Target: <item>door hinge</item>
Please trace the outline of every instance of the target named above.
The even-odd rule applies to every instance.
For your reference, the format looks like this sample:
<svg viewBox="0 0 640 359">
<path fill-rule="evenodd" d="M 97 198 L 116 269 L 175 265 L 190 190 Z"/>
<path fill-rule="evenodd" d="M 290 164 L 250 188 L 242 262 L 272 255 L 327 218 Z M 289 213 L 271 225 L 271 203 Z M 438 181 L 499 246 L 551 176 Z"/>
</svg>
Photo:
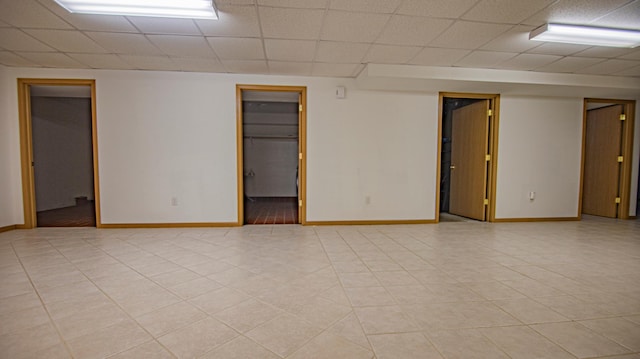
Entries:
<svg viewBox="0 0 640 359">
<path fill-rule="evenodd" d="M 622 157 L 624 156 L 618 156 L 617 158 L 617 162 L 622 163 L 624 158 Z"/>
<path fill-rule="evenodd" d="M 300 199 L 298 205 L 299 203 L 299 207 L 302 207 L 303 201 L 301 200 Z"/>
<path fill-rule="evenodd" d="M 492 116 L 493 114 L 492 109 L 490 109 L 487 111 L 487 115 L 489 116 Z"/>
<path fill-rule="evenodd" d="M 620 114 L 620 118 L 619 116 L 620 121 L 625 121 L 626 119 L 626 114 Z"/>
<path fill-rule="evenodd" d="M 489 154 L 488 153 L 485 157 L 485 161 L 491 161 L 491 155 Z"/>
<path fill-rule="evenodd" d="M 303 156 L 303 154 L 301 153 L 299 153 L 299 159 L 302 160 Z"/>
<path fill-rule="evenodd" d="M 299 104 L 299 112 L 302 112 L 303 111 L 303 107 L 302 104 Z"/>
<path fill-rule="evenodd" d="M 484 205 L 488 205 L 489 204 L 489 200 L 488 199 L 484 199 Z"/>
<path fill-rule="evenodd" d="M 615 202 L 616 204 L 620 204 L 621 203 L 621 199 L 622 198 L 619 197 L 615 198 Z"/>
</svg>

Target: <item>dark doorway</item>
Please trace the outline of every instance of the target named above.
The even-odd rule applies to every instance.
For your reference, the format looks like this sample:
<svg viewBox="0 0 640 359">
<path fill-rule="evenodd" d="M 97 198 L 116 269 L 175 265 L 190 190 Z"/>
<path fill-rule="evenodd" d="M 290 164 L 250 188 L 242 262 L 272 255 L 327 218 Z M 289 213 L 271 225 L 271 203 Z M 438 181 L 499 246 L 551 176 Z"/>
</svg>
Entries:
<svg viewBox="0 0 640 359">
<path fill-rule="evenodd" d="M 92 137 L 92 113 L 91 92 L 89 86 L 30 86 L 30 106 L 36 217 L 37 227 L 71 227 L 96 226 Z"/>
<path fill-rule="evenodd" d="M 243 90 L 242 95 L 243 166 L 244 200 L 244 224 L 299 224 L 299 168 L 300 128 L 299 124 L 300 108 L 298 92 L 276 92 Z"/>
</svg>

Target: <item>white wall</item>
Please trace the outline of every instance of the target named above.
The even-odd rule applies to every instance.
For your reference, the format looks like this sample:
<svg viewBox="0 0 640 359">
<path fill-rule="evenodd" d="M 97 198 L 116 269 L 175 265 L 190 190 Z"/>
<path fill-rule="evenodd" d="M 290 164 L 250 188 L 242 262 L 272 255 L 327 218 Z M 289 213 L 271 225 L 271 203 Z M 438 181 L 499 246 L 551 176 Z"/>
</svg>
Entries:
<svg viewBox="0 0 640 359">
<path fill-rule="evenodd" d="M 20 183 L 19 149 L 18 122 L 17 118 L 11 118 L 8 114 L 9 107 L 17 107 L 15 100 L 11 95 L 17 91 L 15 87 L 15 80 L 10 77 L 5 67 L 0 64 L 0 227 L 11 226 L 22 222 L 21 203 L 22 193 Z M 9 85 L 12 84 L 13 88 Z"/>
<path fill-rule="evenodd" d="M 75 205 L 75 197 L 84 196 L 93 200 L 93 175 L 91 135 L 91 103 L 90 98 L 32 97 L 31 101 L 32 113 L 32 128 L 34 159 L 34 177 L 36 192 L 36 210 L 40 211 L 71 206 Z"/>
<path fill-rule="evenodd" d="M 496 218 L 576 217 L 578 213 L 582 140 L 583 103 L 582 99 L 547 98 L 532 98 L 501 96 L 500 113 L 497 186 L 496 201 Z M 535 199 L 530 202 L 528 194 L 532 191 L 536 192 Z"/>
</svg>

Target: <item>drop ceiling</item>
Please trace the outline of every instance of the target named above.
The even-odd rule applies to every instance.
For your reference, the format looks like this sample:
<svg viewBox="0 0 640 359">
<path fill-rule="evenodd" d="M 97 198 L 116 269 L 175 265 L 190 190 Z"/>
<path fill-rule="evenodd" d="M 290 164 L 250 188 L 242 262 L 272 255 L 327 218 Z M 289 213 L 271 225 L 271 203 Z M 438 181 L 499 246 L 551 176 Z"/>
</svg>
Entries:
<svg viewBox="0 0 640 359">
<path fill-rule="evenodd" d="M 541 43 L 528 40 L 528 32 L 547 22 L 575 23 L 635 29 L 640 29 L 640 0 L 306 0 L 216 0 L 221 20 L 199 20 L 69 14 L 51 0 L 0 0 L 0 64 L 12 67 L 120 69 L 347 77 L 357 77 L 368 64 L 407 65 L 510 70 L 640 78 L 640 50 Z"/>
</svg>

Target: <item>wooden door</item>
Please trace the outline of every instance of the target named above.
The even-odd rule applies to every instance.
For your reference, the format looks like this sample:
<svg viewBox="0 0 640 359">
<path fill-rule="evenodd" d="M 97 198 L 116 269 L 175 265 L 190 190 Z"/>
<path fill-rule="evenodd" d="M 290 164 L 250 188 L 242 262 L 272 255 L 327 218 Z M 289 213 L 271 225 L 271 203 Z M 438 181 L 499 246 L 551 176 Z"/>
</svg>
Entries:
<svg viewBox="0 0 640 359">
<path fill-rule="evenodd" d="M 599 216 L 614 218 L 618 217 L 618 205 L 615 200 L 619 193 L 620 173 L 620 164 L 617 157 L 621 155 L 622 122 L 619 117 L 624 111 L 623 105 L 614 105 L 606 107 L 587 111 L 585 155 L 582 209 L 582 213 Z"/>
<path fill-rule="evenodd" d="M 486 157 L 488 150 L 489 120 L 488 120 L 489 100 L 482 100 L 455 110 L 452 117 L 451 156 L 451 176 L 449 213 L 483 221 L 486 219 L 485 202 L 487 187 L 487 164 Z"/>
</svg>

